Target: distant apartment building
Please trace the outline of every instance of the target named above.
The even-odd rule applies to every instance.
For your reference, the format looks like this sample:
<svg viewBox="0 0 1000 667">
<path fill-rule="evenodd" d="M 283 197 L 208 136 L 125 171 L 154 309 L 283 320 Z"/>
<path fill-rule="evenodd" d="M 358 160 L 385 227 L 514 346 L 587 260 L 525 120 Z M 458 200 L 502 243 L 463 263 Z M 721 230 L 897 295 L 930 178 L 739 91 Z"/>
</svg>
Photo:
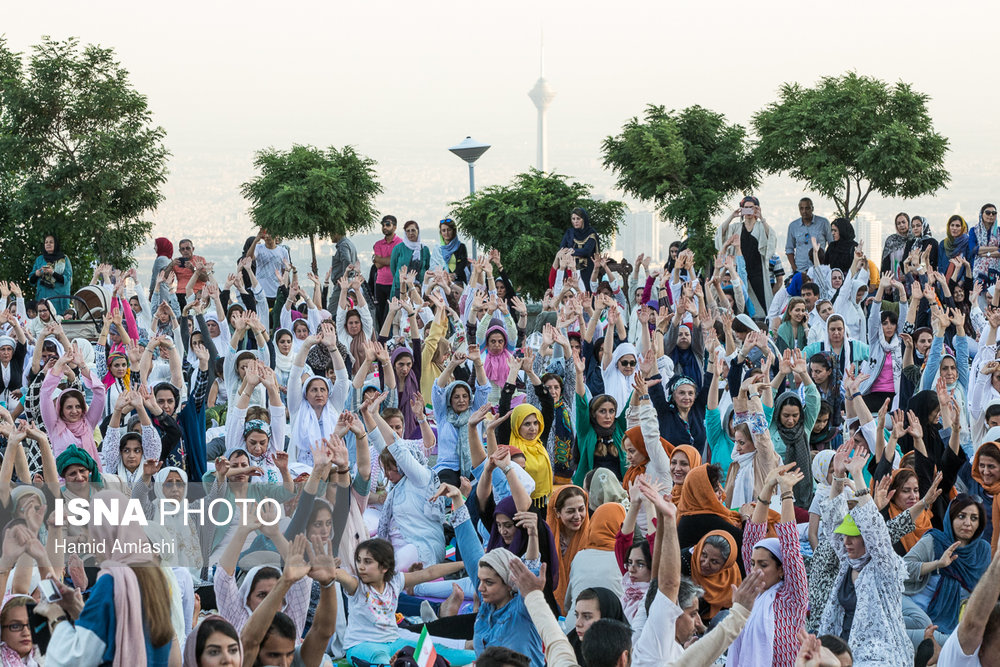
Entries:
<svg viewBox="0 0 1000 667">
<path fill-rule="evenodd" d="M 865 252 L 868 257 L 878 260 L 881 256 L 881 251 L 884 244 L 883 223 L 874 213 L 867 211 L 863 211 L 858 213 L 857 217 L 853 221 L 856 233 L 856 239 L 863 242 Z"/>
<path fill-rule="evenodd" d="M 612 253 L 632 262 L 639 254 L 652 255 L 654 259 L 666 258 L 669 242 L 678 234 L 666 234 L 667 223 L 660 220 L 658 215 L 650 211 L 631 211 L 626 214 L 615 238 Z"/>
</svg>

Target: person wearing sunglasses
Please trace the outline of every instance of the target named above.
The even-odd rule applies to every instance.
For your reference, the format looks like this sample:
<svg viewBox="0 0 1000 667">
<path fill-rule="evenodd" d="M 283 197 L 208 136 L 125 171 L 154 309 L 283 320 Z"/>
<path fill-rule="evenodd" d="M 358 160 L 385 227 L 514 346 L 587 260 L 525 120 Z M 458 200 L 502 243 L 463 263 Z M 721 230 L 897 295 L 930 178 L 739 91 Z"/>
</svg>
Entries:
<svg viewBox="0 0 1000 667">
<path fill-rule="evenodd" d="M 997 206 L 991 203 L 986 203 L 981 208 L 978 225 L 969 231 L 969 245 L 972 249 L 970 253 L 975 258 L 973 266 L 973 276 L 975 280 L 983 280 L 986 288 L 995 283 L 1000 272 L 1000 228 L 997 224 Z"/>
</svg>

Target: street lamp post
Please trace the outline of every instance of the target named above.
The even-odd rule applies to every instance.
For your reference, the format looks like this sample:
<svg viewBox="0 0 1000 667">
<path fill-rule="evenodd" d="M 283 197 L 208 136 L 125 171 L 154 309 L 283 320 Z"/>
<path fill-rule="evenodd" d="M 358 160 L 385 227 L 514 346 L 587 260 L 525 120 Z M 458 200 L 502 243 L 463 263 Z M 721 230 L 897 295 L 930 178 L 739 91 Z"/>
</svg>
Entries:
<svg viewBox="0 0 1000 667">
<path fill-rule="evenodd" d="M 475 181 L 474 168 L 476 160 L 486 152 L 491 145 L 478 142 L 467 136 L 464 141 L 448 149 L 453 153 L 468 163 L 469 171 L 469 189 L 470 195 L 475 194 Z M 472 254 L 474 260 L 476 257 L 476 244 L 474 239 L 471 239 L 472 243 Z"/>
</svg>

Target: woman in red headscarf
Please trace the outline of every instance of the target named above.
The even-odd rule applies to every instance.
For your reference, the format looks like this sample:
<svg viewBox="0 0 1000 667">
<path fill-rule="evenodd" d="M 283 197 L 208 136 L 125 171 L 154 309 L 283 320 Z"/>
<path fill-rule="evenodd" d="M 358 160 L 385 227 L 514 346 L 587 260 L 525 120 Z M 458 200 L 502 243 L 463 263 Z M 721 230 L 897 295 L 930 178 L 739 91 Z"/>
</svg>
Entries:
<svg viewBox="0 0 1000 667">
<path fill-rule="evenodd" d="M 156 281 L 158 274 L 169 266 L 171 262 L 173 253 L 173 246 L 171 241 L 165 237 L 159 237 L 154 240 L 154 246 L 156 254 L 156 258 L 153 265 L 149 291 L 149 298 L 152 299 L 153 290 L 155 289 Z"/>
</svg>

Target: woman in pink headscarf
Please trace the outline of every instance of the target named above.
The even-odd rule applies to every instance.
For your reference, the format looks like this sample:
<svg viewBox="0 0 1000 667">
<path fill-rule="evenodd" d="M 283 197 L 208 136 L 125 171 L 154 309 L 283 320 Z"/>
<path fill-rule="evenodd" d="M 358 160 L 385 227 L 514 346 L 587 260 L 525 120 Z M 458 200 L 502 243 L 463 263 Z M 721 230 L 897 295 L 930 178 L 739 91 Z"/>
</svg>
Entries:
<svg viewBox="0 0 1000 667">
<path fill-rule="evenodd" d="M 490 326 L 487 330 L 485 337 L 485 345 L 486 353 L 483 363 L 485 371 L 491 385 L 491 396 L 498 395 L 507 380 L 511 364 L 514 360 L 514 356 L 508 348 L 508 334 L 506 329 L 502 324 L 498 323 Z"/>
</svg>

